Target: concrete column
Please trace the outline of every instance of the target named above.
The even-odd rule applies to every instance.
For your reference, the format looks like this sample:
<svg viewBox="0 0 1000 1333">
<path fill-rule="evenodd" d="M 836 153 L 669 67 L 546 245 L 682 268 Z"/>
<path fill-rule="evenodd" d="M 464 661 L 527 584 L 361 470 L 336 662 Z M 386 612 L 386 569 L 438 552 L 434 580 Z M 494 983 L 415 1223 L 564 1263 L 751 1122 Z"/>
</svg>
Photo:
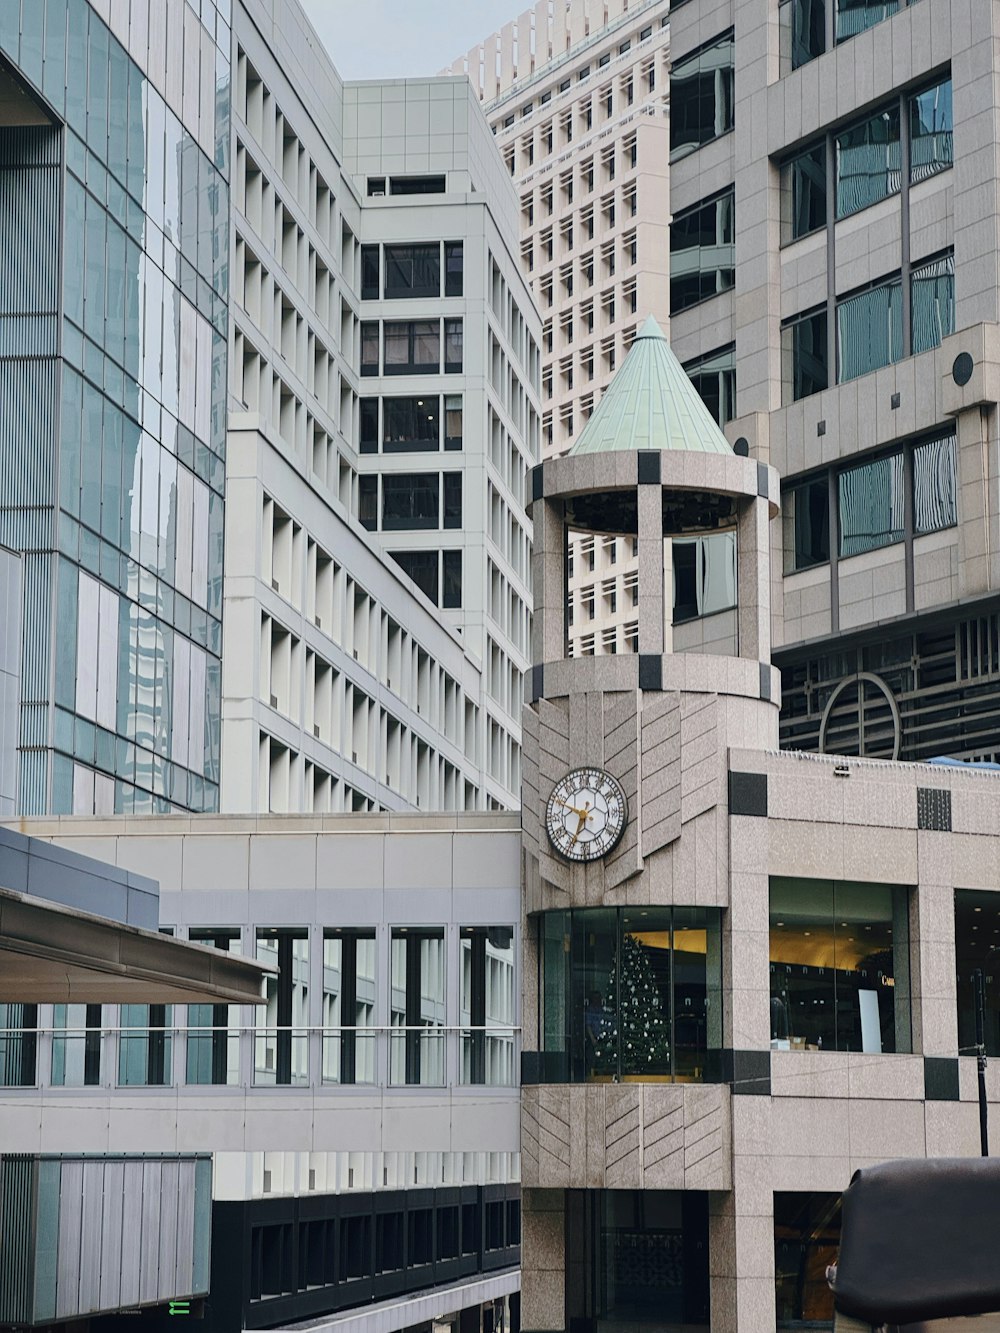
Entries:
<svg viewBox="0 0 1000 1333">
<path fill-rule="evenodd" d="M 733 1098 L 734 1157 L 733 1162 L 733 1191 L 711 1196 L 709 1225 L 711 1320 L 713 1333 L 742 1333 L 746 1330 L 774 1329 L 776 1319 L 773 1214 L 769 1159 L 771 1098 L 739 1095 Z"/>
<path fill-rule="evenodd" d="M 664 553 L 662 503 L 662 488 L 658 485 L 643 484 L 637 487 L 638 514 L 639 653 L 659 656 L 670 650 L 665 629 Z"/>
<path fill-rule="evenodd" d="M 565 622 L 566 618 L 565 531 L 563 502 L 540 499 L 534 503 L 532 511 L 533 531 L 532 575 L 534 594 L 534 607 L 532 625 L 531 659 L 534 665 L 561 660 L 566 656 Z"/>
<path fill-rule="evenodd" d="M 767 498 L 758 497 L 741 506 L 737 533 L 738 656 L 763 661 L 770 661 L 771 549 Z"/>
<path fill-rule="evenodd" d="M 560 1331 L 566 1327 L 565 1303 L 566 1259 L 564 1205 L 563 1190 L 523 1189 L 522 1194 L 522 1241 L 521 1329 L 528 1330 Z"/>
<path fill-rule="evenodd" d="M 990 502 L 997 486 L 996 431 L 990 429 L 990 416 L 977 406 L 960 413 L 956 420 L 957 445 L 958 565 L 958 596 L 965 597 L 986 593 L 996 585 L 994 568 L 998 555 L 996 506 Z"/>
<path fill-rule="evenodd" d="M 945 872 L 934 876 L 940 883 L 921 882 L 911 912 L 911 990 L 913 1048 L 928 1056 L 955 1057 L 958 1046 L 957 997 L 955 967 L 955 910 L 948 844 L 952 835 L 944 832 L 919 832 L 921 876 L 925 865 L 936 854 L 947 858 L 949 864 L 939 867 Z"/>
</svg>

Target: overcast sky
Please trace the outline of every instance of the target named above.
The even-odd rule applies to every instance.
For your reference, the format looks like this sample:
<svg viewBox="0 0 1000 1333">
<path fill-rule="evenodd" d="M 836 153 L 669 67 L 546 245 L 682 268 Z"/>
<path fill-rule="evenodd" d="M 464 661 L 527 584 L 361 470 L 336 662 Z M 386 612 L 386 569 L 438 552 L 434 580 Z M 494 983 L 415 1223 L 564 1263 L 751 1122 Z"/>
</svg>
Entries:
<svg viewBox="0 0 1000 1333">
<path fill-rule="evenodd" d="M 432 75 L 529 6 L 530 0 L 303 0 L 304 6 L 343 79 L 389 78 Z"/>
</svg>

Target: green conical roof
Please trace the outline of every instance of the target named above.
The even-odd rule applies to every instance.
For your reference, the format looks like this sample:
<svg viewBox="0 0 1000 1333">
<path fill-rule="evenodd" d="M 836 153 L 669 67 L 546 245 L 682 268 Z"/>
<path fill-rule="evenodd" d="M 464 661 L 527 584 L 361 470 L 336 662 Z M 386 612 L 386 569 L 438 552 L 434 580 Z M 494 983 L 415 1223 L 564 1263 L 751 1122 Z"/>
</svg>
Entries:
<svg viewBox="0 0 1000 1333">
<path fill-rule="evenodd" d="M 688 450 L 732 455 L 732 448 L 673 353 L 655 318 L 649 316 L 588 422 L 569 450 L 570 455 L 638 449 Z"/>
</svg>

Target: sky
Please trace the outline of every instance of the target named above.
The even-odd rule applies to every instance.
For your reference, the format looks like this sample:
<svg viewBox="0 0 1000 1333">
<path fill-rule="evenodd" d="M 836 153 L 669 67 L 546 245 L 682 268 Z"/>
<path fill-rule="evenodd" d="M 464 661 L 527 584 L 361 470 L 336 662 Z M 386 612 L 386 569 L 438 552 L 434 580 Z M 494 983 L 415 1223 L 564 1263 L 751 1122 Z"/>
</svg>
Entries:
<svg viewBox="0 0 1000 1333">
<path fill-rule="evenodd" d="M 433 75 L 529 6 L 531 0 L 303 0 L 304 7 L 344 79 L 388 78 Z"/>
</svg>

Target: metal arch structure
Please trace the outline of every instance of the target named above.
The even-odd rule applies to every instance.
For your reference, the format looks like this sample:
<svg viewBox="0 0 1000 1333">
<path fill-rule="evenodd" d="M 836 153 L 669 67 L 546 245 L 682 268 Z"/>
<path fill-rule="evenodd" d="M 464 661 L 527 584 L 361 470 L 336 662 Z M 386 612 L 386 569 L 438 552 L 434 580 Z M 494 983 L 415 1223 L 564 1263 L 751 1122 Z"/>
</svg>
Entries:
<svg viewBox="0 0 1000 1333">
<path fill-rule="evenodd" d="M 885 680 L 874 672 L 860 671 L 841 680 L 834 688 L 824 709 L 820 724 L 819 741 L 819 752 L 826 754 L 826 738 L 829 721 L 836 702 L 842 693 L 849 687 L 855 684 L 870 683 L 881 692 L 889 705 L 893 721 L 893 749 L 890 759 L 894 761 L 898 759 L 901 746 L 901 720 L 898 705 L 892 692 Z M 863 750 L 864 746 L 863 728 L 859 717 L 859 748 Z M 859 691 L 859 710 L 862 704 Z"/>
</svg>

